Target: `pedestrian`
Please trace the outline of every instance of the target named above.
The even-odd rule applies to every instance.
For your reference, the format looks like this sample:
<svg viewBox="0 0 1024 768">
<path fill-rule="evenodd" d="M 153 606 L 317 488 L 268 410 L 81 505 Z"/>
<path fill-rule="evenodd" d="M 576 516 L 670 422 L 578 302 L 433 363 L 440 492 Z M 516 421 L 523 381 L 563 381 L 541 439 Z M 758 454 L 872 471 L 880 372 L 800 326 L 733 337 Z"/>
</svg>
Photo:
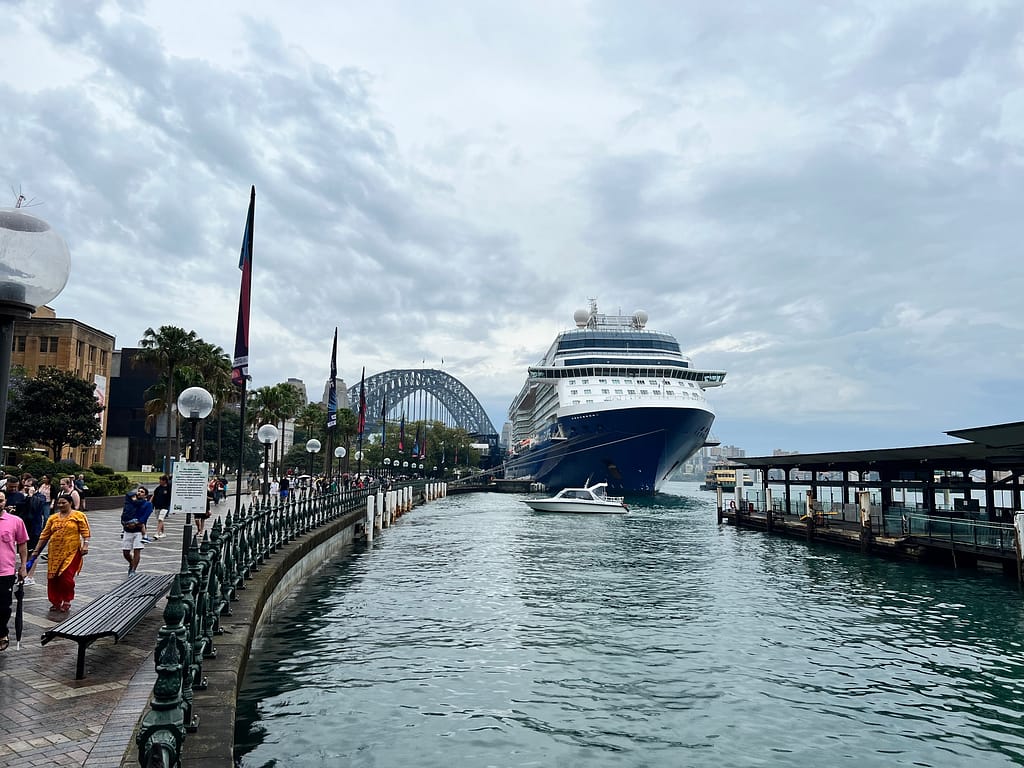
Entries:
<svg viewBox="0 0 1024 768">
<path fill-rule="evenodd" d="M 20 480 L 14 476 L 7 476 L 5 487 L 6 504 L 14 509 L 15 514 L 26 524 L 26 530 L 29 529 L 31 518 L 30 507 L 28 497 L 22 490 L 22 485 Z"/>
<path fill-rule="evenodd" d="M 38 492 L 44 494 L 46 501 L 49 503 L 53 501 L 50 477 L 47 475 L 43 475 L 39 481 L 37 488 Z"/>
<path fill-rule="evenodd" d="M 283 502 L 287 500 L 289 496 L 290 484 L 290 478 L 286 475 L 281 478 L 279 485 L 280 500 Z"/>
<path fill-rule="evenodd" d="M 279 491 L 279 483 L 277 479 L 273 479 L 270 483 L 269 492 L 269 496 L 274 497 L 278 495 Z"/>
<path fill-rule="evenodd" d="M 57 494 L 58 499 L 62 497 L 66 498 L 70 501 L 73 510 L 83 510 L 81 493 L 74 487 L 74 482 L 72 477 L 67 477 L 61 478 L 59 490 Z"/>
<path fill-rule="evenodd" d="M 146 529 L 145 524 L 153 510 L 153 505 L 148 499 L 148 491 L 143 487 L 139 487 L 132 493 L 127 494 L 121 518 L 122 528 L 122 553 L 128 564 L 128 577 L 134 576 L 137 571 L 144 546 Z"/>
<path fill-rule="evenodd" d="M 83 512 L 72 509 L 70 500 L 64 496 L 57 499 L 56 512 L 48 518 L 30 558 L 33 571 L 36 559 L 41 551 L 49 542 L 49 554 L 47 562 L 47 591 L 52 611 L 67 613 L 75 596 L 75 578 L 82 568 L 84 555 L 88 554 L 91 533 L 88 521 Z"/>
<path fill-rule="evenodd" d="M 26 567 L 27 559 L 27 541 L 28 537 L 23 521 L 8 510 L 6 496 L 0 491 L 0 651 L 6 650 L 9 644 L 8 624 L 11 614 L 13 591 L 16 579 L 25 579 L 27 575 Z"/>
<path fill-rule="evenodd" d="M 159 540 L 165 537 L 165 521 L 170 509 L 171 503 L 171 484 L 169 476 L 163 474 L 159 479 L 159 483 L 152 495 L 152 503 L 154 510 L 157 514 L 157 531 L 154 537 Z"/>
</svg>

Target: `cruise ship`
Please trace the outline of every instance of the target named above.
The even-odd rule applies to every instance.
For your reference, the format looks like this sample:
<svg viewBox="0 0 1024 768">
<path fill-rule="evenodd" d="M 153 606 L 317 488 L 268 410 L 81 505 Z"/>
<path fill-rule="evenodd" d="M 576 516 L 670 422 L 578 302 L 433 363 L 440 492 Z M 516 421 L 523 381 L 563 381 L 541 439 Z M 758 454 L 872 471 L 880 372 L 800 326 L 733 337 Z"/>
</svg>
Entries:
<svg viewBox="0 0 1024 768">
<path fill-rule="evenodd" d="M 607 481 L 609 492 L 639 494 L 656 493 L 668 476 L 705 443 L 715 415 L 704 390 L 724 384 L 726 372 L 694 369 L 671 334 L 647 329 L 648 314 L 640 310 L 631 315 L 602 315 L 594 299 L 589 308 L 574 312 L 575 327 L 559 334 L 542 360 L 529 368 L 527 381 L 509 408 L 510 442 L 505 463 L 505 478 L 533 480 L 552 490 Z"/>
</svg>

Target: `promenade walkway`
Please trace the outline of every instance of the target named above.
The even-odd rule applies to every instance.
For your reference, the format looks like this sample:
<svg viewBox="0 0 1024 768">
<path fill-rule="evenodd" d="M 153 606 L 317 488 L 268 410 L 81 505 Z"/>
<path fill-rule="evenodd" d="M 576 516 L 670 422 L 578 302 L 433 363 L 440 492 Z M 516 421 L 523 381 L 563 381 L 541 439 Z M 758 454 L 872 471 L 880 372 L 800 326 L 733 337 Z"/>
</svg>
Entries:
<svg viewBox="0 0 1024 768">
<path fill-rule="evenodd" d="M 77 580 L 76 597 L 69 614 L 50 613 L 45 584 L 45 563 L 40 562 L 36 570 L 37 584 L 25 586 L 24 627 L 21 650 L 16 649 L 12 616 L 9 648 L 0 654 L 0 764 L 6 768 L 32 768 L 55 765 L 106 768 L 137 765 L 133 736 L 136 723 L 147 705 L 155 680 L 153 657 L 157 633 L 162 624 L 163 599 L 137 627 L 116 645 L 111 637 L 98 640 L 86 652 L 86 677 L 75 680 L 77 643 L 59 638 L 42 647 L 40 640 L 41 633 L 127 579 L 127 565 L 121 553 L 120 509 L 87 511 L 92 533 L 90 552 Z M 184 516 L 180 514 L 168 518 L 166 538 L 148 544 L 142 555 L 140 573 L 174 573 L 180 569 Z M 233 496 L 213 508 L 209 526 L 222 513 L 235 509 Z M 155 518 L 151 520 L 150 535 L 155 534 Z"/>
</svg>

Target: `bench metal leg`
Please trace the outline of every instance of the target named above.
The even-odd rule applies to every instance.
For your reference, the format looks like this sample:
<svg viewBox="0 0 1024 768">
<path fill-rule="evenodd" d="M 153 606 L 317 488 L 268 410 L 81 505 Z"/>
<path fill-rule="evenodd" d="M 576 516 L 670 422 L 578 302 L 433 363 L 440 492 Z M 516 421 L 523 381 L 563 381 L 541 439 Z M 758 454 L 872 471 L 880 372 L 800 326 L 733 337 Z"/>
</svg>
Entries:
<svg viewBox="0 0 1024 768">
<path fill-rule="evenodd" d="M 85 653 L 89 643 L 79 642 L 78 645 L 77 664 L 76 669 L 76 679 L 80 679 L 84 678 L 85 670 Z"/>
</svg>

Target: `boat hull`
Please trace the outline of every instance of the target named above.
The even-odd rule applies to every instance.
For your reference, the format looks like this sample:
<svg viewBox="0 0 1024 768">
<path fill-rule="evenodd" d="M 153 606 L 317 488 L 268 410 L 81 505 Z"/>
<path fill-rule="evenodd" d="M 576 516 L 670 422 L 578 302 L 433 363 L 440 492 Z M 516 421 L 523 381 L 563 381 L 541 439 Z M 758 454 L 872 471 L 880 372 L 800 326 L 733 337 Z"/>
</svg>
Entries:
<svg viewBox="0 0 1024 768">
<path fill-rule="evenodd" d="M 615 495 L 630 494 L 648 494 L 656 492 L 671 472 L 703 445 L 714 419 L 712 411 L 696 408 L 666 408 L 653 406 L 589 412 L 559 418 L 559 432 L 567 438 L 542 442 L 523 454 L 512 457 L 506 462 L 505 476 L 510 479 L 529 478 L 553 490 L 604 481 Z"/>
<path fill-rule="evenodd" d="M 621 503 L 609 502 L 571 501 L 551 499 L 542 499 L 538 500 L 526 500 L 526 504 L 530 506 L 534 511 L 548 513 L 623 514 L 628 511 Z"/>
</svg>

